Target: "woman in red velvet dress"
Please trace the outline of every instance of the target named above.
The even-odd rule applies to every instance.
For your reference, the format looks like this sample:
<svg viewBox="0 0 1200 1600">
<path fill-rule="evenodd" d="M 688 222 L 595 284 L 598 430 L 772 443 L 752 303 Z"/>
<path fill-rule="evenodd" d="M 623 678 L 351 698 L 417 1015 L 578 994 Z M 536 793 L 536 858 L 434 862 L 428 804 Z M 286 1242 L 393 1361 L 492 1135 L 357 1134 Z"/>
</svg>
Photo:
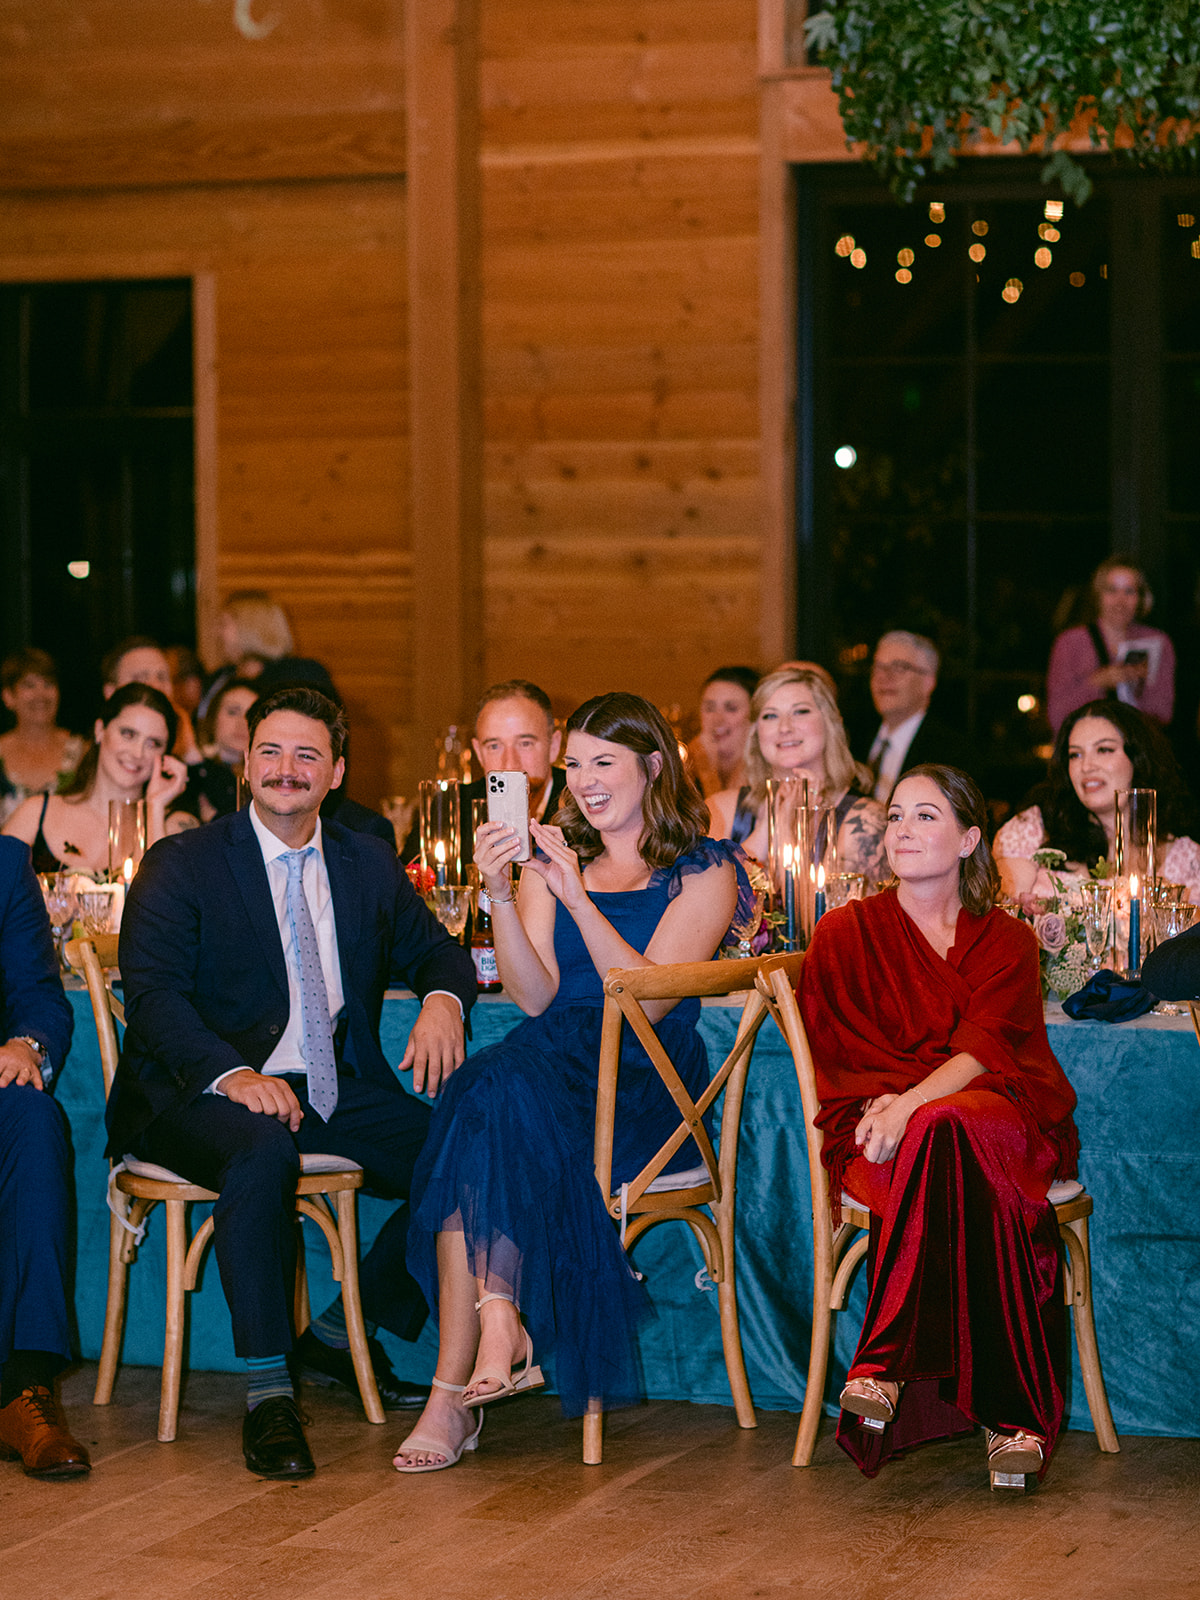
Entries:
<svg viewBox="0 0 1200 1600">
<path fill-rule="evenodd" d="M 1062 1421 L 1066 1352 L 1058 1227 L 1046 1193 L 1056 1178 L 1074 1175 L 1078 1144 L 1072 1113 L 1076 1097 L 1049 1047 L 1042 1011 L 1037 945 L 1031 929 L 994 907 L 999 878 L 987 843 L 985 803 L 971 778 L 953 768 L 924 764 L 901 777 L 889 802 L 885 849 L 898 884 L 872 899 L 850 903 L 821 919 L 803 968 L 799 998 L 816 1065 L 825 1160 L 835 1198 L 844 1190 L 871 1210 L 870 1286 L 862 1336 L 841 1397 L 840 1443 L 869 1476 L 898 1451 L 985 1425 L 990 1470 L 1006 1474 L 1043 1473 Z"/>
</svg>

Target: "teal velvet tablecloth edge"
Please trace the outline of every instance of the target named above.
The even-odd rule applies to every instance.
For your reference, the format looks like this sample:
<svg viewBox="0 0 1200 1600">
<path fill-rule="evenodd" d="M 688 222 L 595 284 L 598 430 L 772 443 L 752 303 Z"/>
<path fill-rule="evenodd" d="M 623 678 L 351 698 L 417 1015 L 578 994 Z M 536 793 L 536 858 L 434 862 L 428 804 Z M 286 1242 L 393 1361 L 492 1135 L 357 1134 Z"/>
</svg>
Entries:
<svg viewBox="0 0 1200 1600">
<path fill-rule="evenodd" d="M 1118 1432 L 1188 1437 L 1200 1434 L 1200 1401 L 1189 1378 L 1200 1366 L 1200 1057 L 1190 1027 L 1068 1023 L 1052 1012 L 1051 1042 L 1079 1097 L 1082 1176 L 1095 1201 L 1092 1246 L 1097 1329 L 1109 1398 Z M 739 1300 L 748 1377 L 756 1406 L 797 1411 L 803 1402 L 808 1356 L 811 1283 L 811 1229 L 807 1165 L 798 1088 L 790 1055 L 773 1024 L 767 1022 L 755 1052 L 745 1106 L 738 1182 Z M 640 1335 L 646 1395 L 730 1405 L 714 1291 L 702 1286 L 700 1249 L 685 1225 L 668 1223 L 646 1234 L 634 1251 L 656 1311 Z M 100 1066 L 86 993 L 72 991 L 77 1036 L 57 1093 L 72 1126 L 78 1219 L 75 1300 L 79 1349 L 86 1360 L 98 1357 L 103 1325 L 108 1243 Z M 159 1365 L 163 1338 L 163 1229 L 156 1215 L 131 1275 L 123 1360 L 128 1364 Z M 209 1251 L 200 1288 L 190 1298 L 188 1364 L 194 1369 L 239 1370 L 216 1266 Z M 825 1400 L 837 1395 L 862 1322 L 864 1288 L 861 1271 L 836 1329 Z M 436 1336 L 431 1324 L 413 1345 L 383 1335 L 397 1371 L 414 1380 L 430 1376 Z M 416 1007 L 412 997 L 390 995 L 384 1006 L 383 1045 L 390 1059 L 399 1060 Z M 475 1008 L 473 1051 L 503 1036 L 519 1017 L 514 1007 L 501 1000 Z M 705 1006 L 700 1026 L 715 1061 L 723 1057 L 736 1029 L 737 1009 Z M 331 1298 L 323 1242 L 306 1223 L 314 1310 Z M 1091 1429 L 1073 1343 L 1068 1426 Z M 360 1196 L 361 1236 L 369 1243 L 388 1211 L 386 1203 Z M 551 1353 L 538 1354 L 552 1370 Z"/>
</svg>

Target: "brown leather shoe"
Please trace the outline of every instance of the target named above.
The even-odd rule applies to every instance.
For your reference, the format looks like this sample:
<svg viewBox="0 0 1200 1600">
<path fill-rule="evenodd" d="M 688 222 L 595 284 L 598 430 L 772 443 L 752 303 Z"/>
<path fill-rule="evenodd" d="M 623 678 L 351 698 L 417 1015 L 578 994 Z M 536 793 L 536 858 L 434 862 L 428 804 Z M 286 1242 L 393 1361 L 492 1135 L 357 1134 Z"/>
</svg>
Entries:
<svg viewBox="0 0 1200 1600">
<path fill-rule="evenodd" d="M 0 1455 L 7 1459 L 20 1458 L 27 1475 L 49 1480 L 83 1476 L 91 1470 L 91 1463 L 86 1449 L 71 1436 L 60 1406 L 51 1390 L 41 1385 L 27 1388 L 7 1406 L 0 1410 Z"/>
</svg>

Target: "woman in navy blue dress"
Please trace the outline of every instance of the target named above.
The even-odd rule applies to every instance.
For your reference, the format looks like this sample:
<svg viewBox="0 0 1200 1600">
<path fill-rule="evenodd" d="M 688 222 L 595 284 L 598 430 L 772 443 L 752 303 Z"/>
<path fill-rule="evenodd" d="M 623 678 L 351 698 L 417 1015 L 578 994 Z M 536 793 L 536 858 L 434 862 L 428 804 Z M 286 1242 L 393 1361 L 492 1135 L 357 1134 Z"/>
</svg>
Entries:
<svg viewBox="0 0 1200 1600">
<path fill-rule="evenodd" d="M 514 896 L 508 871 L 521 846 L 515 831 L 496 821 L 479 828 L 474 857 L 491 902 L 498 964 L 506 992 L 528 1016 L 502 1042 L 470 1059 L 444 1086 L 414 1180 L 408 1262 L 439 1318 L 439 1353 L 430 1402 L 394 1460 L 400 1472 L 434 1471 L 452 1465 L 477 1443 L 484 1404 L 541 1385 L 531 1349 L 553 1344 L 564 1413 L 580 1415 L 594 1396 L 608 1408 L 638 1398 L 635 1325 L 647 1308 L 645 1293 L 630 1268 L 593 1176 L 593 1139 L 604 976 L 609 970 L 712 958 L 730 925 L 743 883 L 736 847 L 706 838 L 707 808 L 680 761 L 677 743 L 659 711 L 638 696 L 612 693 L 585 702 L 566 723 L 567 788 L 557 827 L 530 823 L 536 851 Z M 637 1040 L 623 1031 L 613 1184 L 633 1178 L 677 1123 L 677 1112 Z M 710 1067 L 696 1025 L 699 1002 L 658 1002 L 646 1008 L 691 1093 L 707 1082 Z M 680 1171 L 696 1163 L 690 1143 L 675 1158 Z"/>
</svg>

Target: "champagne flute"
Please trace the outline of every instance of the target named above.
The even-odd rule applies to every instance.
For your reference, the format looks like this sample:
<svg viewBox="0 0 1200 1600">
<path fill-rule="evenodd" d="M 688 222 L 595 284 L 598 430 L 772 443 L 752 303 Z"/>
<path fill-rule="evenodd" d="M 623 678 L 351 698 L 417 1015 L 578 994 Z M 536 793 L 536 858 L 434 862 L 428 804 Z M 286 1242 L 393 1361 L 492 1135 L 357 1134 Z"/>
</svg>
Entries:
<svg viewBox="0 0 1200 1600">
<path fill-rule="evenodd" d="M 1094 972 L 1099 970 L 1101 958 L 1110 944 L 1113 909 L 1113 884 L 1111 880 L 1086 881 L 1077 886 L 1081 908 L 1081 917 L 1086 945 Z"/>
<path fill-rule="evenodd" d="M 1155 915 L 1159 943 L 1175 938 L 1191 927 L 1200 911 L 1200 907 L 1177 900 L 1158 906 Z M 1188 1006 L 1168 1001 L 1160 1001 L 1154 1006 L 1152 1015 L 1181 1016 L 1187 1014 Z"/>
<path fill-rule="evenodd" d="M 72 886 L 73 874 L 64 868 L 52 873 L 43 873 L 38 875 L 51 927 L 55 951 L 63 970 L 67 970 L 64 954 L 65 930 L 70 927 L 78 913 L 77 900 Z"/>
</svg>

